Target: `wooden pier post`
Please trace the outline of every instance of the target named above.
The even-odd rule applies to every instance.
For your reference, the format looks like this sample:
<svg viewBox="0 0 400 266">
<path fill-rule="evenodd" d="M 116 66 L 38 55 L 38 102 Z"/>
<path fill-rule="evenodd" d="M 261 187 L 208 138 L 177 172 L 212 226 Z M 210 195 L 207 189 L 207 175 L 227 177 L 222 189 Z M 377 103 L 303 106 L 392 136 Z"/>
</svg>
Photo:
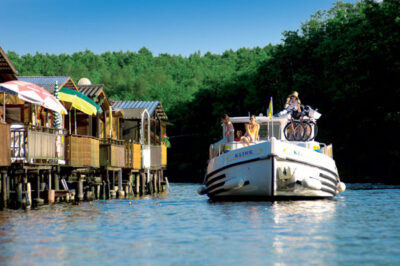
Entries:
<svg viewBox="0 0 400 266">
<path fill-rule="evenodd" d="M 111 197 L 110 182 L 109 176 L 109 172 L 110 171 L 106 170 L 107 186 L 107 196 L 109 200 Z"/>
<path fill-rule="evenodd" d="M 3 208 L 7 208 L 7 200 L 8 202 L 7 195 L 7 180 L 6 175 L 7 177 L 7 172 L 6 170 L 2 170 L 0 173 L 1 173 L 1 190 L 2 198 L 1 196 L 2 202 L 2 206 Z"/>
<path fill-rule="evenodd" d="M 162 182 L 165 184 L 166 184 L 164 176 L 164 174 L 163 170 L 161 170 L 160 175 L 161 182 Z M 162 188 L 162 191 L 165 192 L 166 190 L 166 185 L 162 185 L 164 184 L 161 183 Z"/>
<path fill-rule="evenodd" d="M 135 194 L 138 196 L 140 192 L 140 176 L 139 174 L 135 174 Z"/>
<path fill-rule="evenodd" d="M 141 185 L 140 183 L 141 191 L 141 195 L 145 195 L 146 183 L 146 175 L 145 173 L 141 173 L 140 175 L 141 183 L 140 181 Z"/>
<path fill-rule="evenodd" d="M 105 200 L 106 198 L 106 181 L 103 180 L 102 185 L 102 191 L 103 189 L 102 194 L 102 199 Z"/>
<path fill-rule="evenodd" d="M 100 186 L 98 183 L 96 186 L 96 199 L 99 200 L 100 198 L 100 189 L 101 191 Z"/>
<path fill-rule="evenodd" d="M 119 170 L 118 173 L 118 196 L 119 198 L 123 198 L 125 197 L 125 193 L 123 189 L 122 188 L 122 170 Z"/>
<path fill-rule="evenodd" d="M 37 206 L 38 205 L 43 205 L 44 201 L 40 196 L 41 192 L 41 173 L 38 171 L 36 174 L 36 189 L 37 187 L 36 198 L 34 200 Z"/>
<path fill-rule="evenodd" d="M 146 185 L 148 185 L 148 189 L 150 194 L 153 195 L 154 191 L 153 183 L 154 177 L 154 175 L 150 173 L 148 174 L 150 175 L 148 180 L 149 180 L 148 184 Z"/>
<path fill-rule="evenodd" d="M 153 182 L 154 192 L 157 193 L 158 193 L 158 176 L 157 172 L 159 171 L 156 170 L 153 175 Z"/>
<path fill-rule="evenodd" d="M 29 209 L 31 208 L 32 203 L 31 188 L 31 183 L 28 182 L 26 185 L 27 189 L 26 187 L 26 208 Z"/>
<path fill-rule="evenodd" d="M 59 176 L 59 167 L 57 167 L 57 170 L 54 174 L 54 188 L 57 192 L 59 189 L 59 179 L 60 181 Z"/>
<path fill-rule="evenodd" d="M 79 176 L 78 183 L 78 199 L 79 201 L 83 201 L 84 197 L 83 190 L 83 181 Z"/>
<path fill-rule="evenodd" d="M 163 170 L 159 170 L 158 179 L 158 188 L 160 192 L 163 192 L 162 183 L 162 174 Z"/>
<path fill-rule="evenodd" d="M 17 186 L 17 204 L 18 208 L 22 207 L 23 203 L 23 198 L 22 183 L 18 183 Z"/>
</svg>

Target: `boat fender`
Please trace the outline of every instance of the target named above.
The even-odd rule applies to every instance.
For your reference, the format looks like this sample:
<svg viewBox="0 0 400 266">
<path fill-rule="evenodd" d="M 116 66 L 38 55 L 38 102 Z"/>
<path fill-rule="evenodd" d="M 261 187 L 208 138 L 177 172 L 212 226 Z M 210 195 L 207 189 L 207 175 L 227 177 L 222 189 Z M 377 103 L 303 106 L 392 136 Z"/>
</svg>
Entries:
<svg viewBox="0 0 400 266">
<path fill-rule="evenodd" d="M 321 190 L 322 186 L 321 182 L 319 180 L 312 178 L 305 178 L 302 182 L 302 184 L 304 187 L 316 190 Z"/>
<path fill-rule="evenodd" d="M 337 186 L 338 187 L 338 191 L 340 192 L 344 192 L 346 190 L 346 186 L 345 183 L 341 182 L 339 182 Z"/>
<path fill-rule="evenodd" d="M 199 195 L 204 195 L 206 192 L 206 187 L 204 186 L 200 187 L 199 187 L 197 191 Z"/>
<path fill-rule="evenodd" d="M 237 177 L 235 178 L 233 178 L 226 181 L 224 185 L 224 188 L 229 190 L 232 189 L 238 189 L 244 186 L 245 181 L 241 178 Z"/>
</svg>

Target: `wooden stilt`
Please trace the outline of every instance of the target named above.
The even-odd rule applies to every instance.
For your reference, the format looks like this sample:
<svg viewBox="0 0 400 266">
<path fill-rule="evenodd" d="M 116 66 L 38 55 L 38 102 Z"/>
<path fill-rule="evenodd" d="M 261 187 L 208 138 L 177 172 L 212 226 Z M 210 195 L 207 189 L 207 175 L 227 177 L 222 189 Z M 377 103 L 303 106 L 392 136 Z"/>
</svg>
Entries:
<svg viewBox="0 0 400 266">
<path fill-rule="evenodd" d="M 140 176 L 139 174 L 135 174 L 135 192 L 136 196 L 138 196 L 140 192 Z"/>
<path fill-rule="evenodd" d="M 31 208 L 32 202 L 31 187 L 31 183 L 28 182 L 26 185 L 27 189 L 26 187 L 26 208 L 29 209 Z"/>
<path fill-rule="evenodd" d="M 141 185 L 140 183 L 141 191 L 141 195 L 145 195 L 146 183 L 146 175 L 145 173 L 141 173 L 140 177 L 141 176 L 140 180 L 141 178 Z"/>
<path fill-rule="evenodd" d="M 1 186 L 2 204 L 2 208 L 7 208 L 7 186 L 6 181 L 7 183 L 6 176 L 7 172 L 5 171 L 1 171 Z"/>
</svg>

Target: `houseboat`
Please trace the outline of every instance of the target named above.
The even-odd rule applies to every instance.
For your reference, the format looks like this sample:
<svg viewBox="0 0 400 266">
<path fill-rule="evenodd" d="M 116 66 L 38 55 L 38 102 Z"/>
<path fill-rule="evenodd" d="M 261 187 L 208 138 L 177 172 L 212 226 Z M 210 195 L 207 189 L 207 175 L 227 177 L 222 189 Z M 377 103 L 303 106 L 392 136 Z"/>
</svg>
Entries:
<svg viewBox="0 0 400 266">
<path fill-rule="evenodd" d="M 275 118 L 260 115 L 255 117 L 257 122 L 260 126 L 258 140 L 245 147 L 241 141 L 219 142 L 210 146 L 210 156 L 203 186 L 197 191 L 202 195 L 207 194 L 212 200 L 226 200 L 230 199 L 247 200 L 253 199 L 270 200 L 284 198 L 330 198 L 345 190 L 345 185 L 340 180 L 337 168 L 332 155 L 332 145 L 327 145 L 314 140 L 308 141 L 288 141 L 285 137 L 284 130 L 289 121 L 287 117 Z M 235 129 L 245 131 L 245 124 L 249 123 L 249 117 L 235 117 L 230 119 Z"/>
</svg>

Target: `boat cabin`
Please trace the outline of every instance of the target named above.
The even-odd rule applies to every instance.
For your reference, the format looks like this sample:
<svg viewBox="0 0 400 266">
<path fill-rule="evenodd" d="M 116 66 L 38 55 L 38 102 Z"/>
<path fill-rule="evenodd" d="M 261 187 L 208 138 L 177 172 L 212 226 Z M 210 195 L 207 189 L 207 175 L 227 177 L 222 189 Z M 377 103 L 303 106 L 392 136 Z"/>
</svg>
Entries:
<svg viewBox="0 0 400 266">
<path fill-rule="evenodd" d="M 250 145 L 258 144 L 259 142 L 266 141 L 273 137 L 279 140 L 288 141 L 285 136 L 284 132 L 285 128 L 289 121 L 287 117 L 272 118 L 264 116 L 256 116 L 256 121 L 260 126 L 258 137 L 258 141 L 254 143 L 250 143 Z M 230 150 L 240 149 L 245 146 L 239 141 L 235 141 L 227 142 L 226 138 L 223 139 L 214 144 L 210 146 L 210 159 L 215 157 Z M 235 133 L 234 131 L 235 139 L 237 135 L 237 131 L 241 130 L 244 136 L 246 129 L 245 125 L 249 123 L 249 117 L 247 116 L 245 117 L 231 117 L 230 120 L 234 127 Z M 324 148 L 325 144 L 320 143 L 316 141 L 290 141 L 292 144 L 311 149 L 318 150 Z M 226 125 L 222 124 L 222 135 L 225 130 L 225 126 Z M 330 153 L 332 149 L 330 146 Z"/>
</svg>

